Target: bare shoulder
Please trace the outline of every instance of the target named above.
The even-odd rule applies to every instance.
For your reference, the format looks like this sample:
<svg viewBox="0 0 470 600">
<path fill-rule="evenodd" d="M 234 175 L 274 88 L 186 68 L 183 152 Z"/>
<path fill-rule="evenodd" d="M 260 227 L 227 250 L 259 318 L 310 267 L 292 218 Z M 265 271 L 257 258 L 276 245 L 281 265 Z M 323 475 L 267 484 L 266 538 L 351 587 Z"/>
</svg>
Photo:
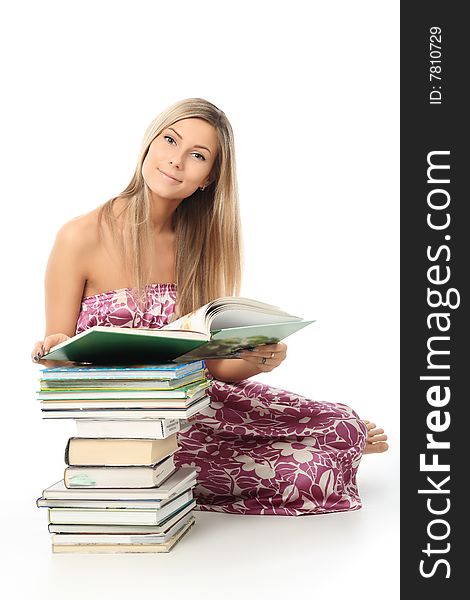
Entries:
<svg viewBox="0 0 470 600">
<path fill-rule="evenodd" d="M 65 245 L 69 248 L 81 253 L 87 252 L 96 248 L 99 242 L 98 227 L 98 215 L 99 207 L 90 212 L 80 215 L 63 224 L 57 233 L 56 240 L 60 245 Z"/>
</svg>

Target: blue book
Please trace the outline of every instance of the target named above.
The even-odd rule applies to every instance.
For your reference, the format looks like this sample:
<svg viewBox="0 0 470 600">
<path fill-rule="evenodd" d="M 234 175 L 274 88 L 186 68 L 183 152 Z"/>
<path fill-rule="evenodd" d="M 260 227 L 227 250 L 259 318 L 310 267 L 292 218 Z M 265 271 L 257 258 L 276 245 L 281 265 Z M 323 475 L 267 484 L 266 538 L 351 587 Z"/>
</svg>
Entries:
<svg viewBox="0 0 470 600">
<path fill-rule="evenodd" d="M 203 359 L 190 362 L 182 363 L 169 363 L 128 367 L 111 366 L 101 367 L 96 366 L 57 367 L 41 369 L 43 380 L 64 380 L 69 379 L 73 380 L 82 379 L 86 380 L 95 379 L 123 379 L 121 380 L 132 379 L 167 380 L 179 379 L 205 368 Z"/>
</svg>

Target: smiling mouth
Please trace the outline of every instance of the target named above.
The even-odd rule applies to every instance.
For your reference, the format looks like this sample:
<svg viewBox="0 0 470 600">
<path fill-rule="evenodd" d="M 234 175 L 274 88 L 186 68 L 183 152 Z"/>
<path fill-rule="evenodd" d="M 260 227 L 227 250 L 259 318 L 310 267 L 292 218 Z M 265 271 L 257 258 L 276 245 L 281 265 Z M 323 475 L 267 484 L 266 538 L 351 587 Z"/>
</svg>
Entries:
<svg viewBox="0 0 470 600">
<path fill-rule="evenodd" d="M 172 181 L 178 182 L 181 183 L 181 181 L 159 169 L 158 169 L 161 174 L 165 177 Z"/>
</svg>

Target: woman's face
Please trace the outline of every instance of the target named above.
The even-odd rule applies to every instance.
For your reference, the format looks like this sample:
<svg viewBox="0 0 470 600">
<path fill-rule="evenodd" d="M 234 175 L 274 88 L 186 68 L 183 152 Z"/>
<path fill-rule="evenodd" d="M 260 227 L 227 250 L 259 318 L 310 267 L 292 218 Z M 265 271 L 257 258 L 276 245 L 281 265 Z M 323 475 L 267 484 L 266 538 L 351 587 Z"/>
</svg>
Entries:
<svg viewBox="0 0 470 600">
<path fill-rule="evenodd" d="M 205 120 L 198 118 L 187 118 L 177 122 L 162 131 L 151 143 L 142 167 L 142 175 L 149 188 L 156 196 L 171 199 L 181 199 L 189 197 L 198 187 L 207 186 L 210 181 L 209 175 L 214 164 L 218 148 L 218 141 L 215 128 Z"/>
</svg>

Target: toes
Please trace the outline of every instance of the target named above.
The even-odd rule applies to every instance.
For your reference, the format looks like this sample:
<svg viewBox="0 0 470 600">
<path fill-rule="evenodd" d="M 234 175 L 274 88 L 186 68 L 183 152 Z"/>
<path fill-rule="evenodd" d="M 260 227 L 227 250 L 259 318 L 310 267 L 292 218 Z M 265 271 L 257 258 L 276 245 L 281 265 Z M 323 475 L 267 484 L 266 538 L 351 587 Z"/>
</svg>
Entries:
<svg viewBox="0 0 470 600">
<path fill-rule="evenodd" d="M 388 438 L 389 437 L 385 434 L 381 435 L 377 435 L 372 437 L 369 437 L 367 441 L 370 443 L 382 442 L 387 440 Z"/>
<path fill-rule="evenodd" d="M 380 452 L 384 452 L 388 450 L 389 446 L 386 442 L 379 442 L 379 443 L 372 445 L 375 446 L 375 452 L 382 453 Z"/>
<path fill-rule="evenodd" d="M 385 433 L 383 428 L 376 428 L 368 431 L 368 435 L 369 437 Z"/>
<path fill-rule="evenodd" d="M 364 454 L 373 453 L 381 453 L 386 451 L 389 447 L 386 441 L 388 437 L 384 432 L 384 428 L 377 428 L 376 424 L 366 420 L 362 420 L 366 424 L 367 430 L 367 435 L 366 444 L 364 450 Z"/>
<path fill-rule="evenodd" d="M 389 446 L 386 442 L 378 442 L 373 444 L 371 443 L 367 443 L 364 449 L 364 454 L 378 453 L 382 453 L 388 450 Z"/>
</svg>

